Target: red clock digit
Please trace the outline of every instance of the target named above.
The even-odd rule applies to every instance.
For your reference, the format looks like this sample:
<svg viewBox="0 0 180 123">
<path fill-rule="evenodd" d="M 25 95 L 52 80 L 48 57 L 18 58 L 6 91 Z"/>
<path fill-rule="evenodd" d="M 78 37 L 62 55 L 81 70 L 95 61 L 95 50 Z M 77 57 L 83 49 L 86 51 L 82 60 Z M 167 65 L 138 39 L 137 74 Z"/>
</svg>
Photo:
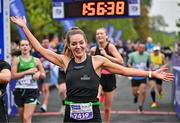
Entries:
<svg viewBox="0 0 180 123">
<path fill-rule="evenodd" d="M 106 11 L 104 7 L 105 3 L 103 2 L 97 2 L 97 12 L 96 10 L 97 15 L 103 15 L 107 12 Z"/>
<path fill-rule="evenodd" d="M 108 12 L 107 10 L 107 15 L 114 15 L 115 11 L 115 2 L 107 2 L 107 8 Z"/>
<path fill-rule="evenodd" d="M 95 3 L 94 2 L 90 2 L 88 3 L 83 3 L 82 14 L 82 15 L 87 16 L 94 16 L 95 14 Z"/>
<path fill-rule="evenodd" d="M 124 9 L 125 5 L 124 1 L 118 1 L 120 2 L 116 2 L 116 14 L 119 15 L 123 15 L 124 13 Z"/>
</svg>

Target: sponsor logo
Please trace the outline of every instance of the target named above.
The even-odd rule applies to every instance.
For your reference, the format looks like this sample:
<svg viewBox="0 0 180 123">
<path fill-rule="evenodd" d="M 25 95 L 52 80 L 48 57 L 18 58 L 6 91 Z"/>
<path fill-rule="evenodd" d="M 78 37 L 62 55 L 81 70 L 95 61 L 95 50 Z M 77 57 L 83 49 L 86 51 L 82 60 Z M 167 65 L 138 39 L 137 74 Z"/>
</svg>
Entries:
<svg viewBox="0 0 180 123">
<path fill-rule="evenodd" d="M 84 75 L 79 79 L 84 80 L 90 80 L 90 77 L 86 74 Z"/>
</svg>

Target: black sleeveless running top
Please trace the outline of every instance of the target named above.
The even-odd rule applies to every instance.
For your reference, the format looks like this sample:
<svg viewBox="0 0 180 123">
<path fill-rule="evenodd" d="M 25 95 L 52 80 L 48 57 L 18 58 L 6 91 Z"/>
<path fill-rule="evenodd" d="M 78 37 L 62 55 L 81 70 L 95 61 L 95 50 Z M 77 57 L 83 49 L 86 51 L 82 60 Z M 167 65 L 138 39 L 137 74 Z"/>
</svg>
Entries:
<svg viewBox="0 0 180 123">
<path fill-rule="evenodd" d="M 108 55 L 112 56 L 113 58 L 113 56 L 109 51 L 108 47 L 109 47 L 110 42 L 108 42 L 104 49 Z M 104 56 L 100 53 L 99 44 L 96 48 L 95 55 L 99 55 Z M 109 74 L 111 74 L 110 72 Z M 112 75 L 113 75 L 113 74 L 112 73 Z"/>
<path fill-rule="evenodd" d="M 112 56 L 112 55 L 109 51 L 108 49 L 109 45 L 109 41 L 108 43 L 104 49 L 108 55 Z M 95 55 L 99 55 L 104 56 L 100 53 L 99 44 L 96 48 Z"/>
<path fill-rule="evenodd" d="M 92 57 L 88 55 L 85 61 L 81 63 L 76 63 L 73 57 L 73 59 L 72 59 L 68 65 L 68 67 L 66 73 L 66 82 L 67 92 L 67 96 L 66 100 L 78 102 L 82 102 L 84 100 L 83 102 L 89 101 L 96 101 L 97 99 L 98 87 L 100 82 L 100 78 L 96 73 L 93 67 L 92 62 Z"/>
</svg>

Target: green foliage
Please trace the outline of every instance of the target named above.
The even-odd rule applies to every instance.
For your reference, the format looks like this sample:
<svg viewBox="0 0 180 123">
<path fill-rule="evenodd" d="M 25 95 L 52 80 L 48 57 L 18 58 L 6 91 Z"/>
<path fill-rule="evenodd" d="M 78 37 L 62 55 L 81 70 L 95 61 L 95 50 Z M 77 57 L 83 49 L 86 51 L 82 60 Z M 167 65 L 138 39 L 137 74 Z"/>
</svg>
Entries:
<svg viewBox="0 0 180 123">
<path fill-rule="evenodd" d="M 154 30 L 158 31 L 162 29 L 165 30 L 165 29 L 168 25 L 165 21 L 163 16 L 161 15 L 156 15 L 158 16 L 154 16 L 150 18 L 150 27 Z"/>
<path fill-rule="evenodd" d="M 52 32 L 55 33 L 59 33 L 64 32 L 64 30 L 59 21 L 56 21 L 52 19 L 52 5 L 51 0 L 24 0 L 23 2 L 25 7 L 28 18 L 29 23 L 31 32 L 36 36 L 39 40 L 43 38 L 44 35 L 47 35 Z M 122 33 L 122 39 L 126 39 L 135 40 L 138 38 L 140 33 L 133 27 L 136 27 L 136 25 L 133 21 L 132 19 L 125 19 L 119 18 L 121 19 L 115 19 L 87 20 L 77 20 L 75 24 L 84 30 L 88 37 L 89 41 L 91 41 L 95 40 L 95 30 L 100 27 L 107 27 L 111 25 L 115 26 L 114 37 L 116 33 L 120 28 L 123 32 Z M 14 25 L 13 24 L 12 31 L 12 39 L 16 39 L 18 34 L 17 35 L 17 31 Z"/>
<path fill-rule="evenodd" d="M 15 24 L 12 24 L 11 22 L 11 31 L 10 29 L 11 33 L 11 39 L 12 41 L 20 39 L 18 32 L 16 28 Z"/>
<path fill-rule="evenodd" d="M 134 27 L 138 34 L 140 39 L 145 40 L 150 34 L 149 23 L 148 10 L 146 6 L 144 5 L 142 5 L 141 8 L 141 17 L 136 19 L 134 19 Z"/>
<path fill-rule="evenodd" d="M 152 4 L 152 0 L 141 0 L 141 3 L 144 5 L 151 6 Z"/>
<path fill-rule="evenodd" d="M 51 0 L 23 0 L 24 4 L 28 18 L 29 23 L 31 32 L 39 39 L 43 39 L 41 38 L 45 35 L 47 35 L 51 32 L 55 33 L 64 32 L 63 28 L 60 24 L 60 23 L 53 20 L 51 14 L 52 16 L 52 9 Z M 107 19 L 109 20 L 98 20 L 80 21 L 76 21 L 77 25 L 85 31 L 89 40 L 89 41 L 93 41 L 95 37 L 95 30 L 100 27 L 108 27 L 109 25 L 113 25 L 115 28 L 115 34 L 117 30 L 121 29 L 123 30 L 122 37 L 124 39 L 128 39 L 126 38 L 133 40 L 137 38 L 138 36 L 136 31 L 133 26 L 133 23 L 131 19 L 111 19 L 113 20 Z M 12 39 L 17 39 L 18 36 L 17 31 L 14 25 L 12 27 Z"/>
<path fill-rule="evenodd" d="M 150 6 L 152 0 L 141 0 L 141 17 L 139 18 L 133 19 L 129 19 L 121 18 L 115 19 L 85 20 L 76 20 L 76 25 L 82 29 L 83 30 L 84 30 L 87 35 L 87 37 L 90 42 L 95 40 L 95 32 L 97 28 L 102 27 L 108 28 L 111 24 L 115 29 L 113 37 L 115 37 L 116 32 L 120 29 L 122 30 L 122 34 L 121 39 L 129 39 L 133 41 L 138 39 L 142 39 L 145 40 L 147 36 L 152 36 L 156 43 L 160 41 L 163 45 L 167 44 L 171 45 L 176 40 L 174 37 L 170 37 L 170 36 L 161 32 L 154 32 L 151 34 L 149 30 L 149 23 L 148 10 L 147 6 Z M 43 38 L 44 35 L 48 35 L 50 33 L 59 33 L 60 36 L 64 30 L 62 26 L 59 21 L 56 21 L 52 19 L 52 5 L 51 0 L 23 0 L 24 4 L 28 18 L 29 23 L 31 32 L 36 36 L 39 40 Z M 18 34 L 14 24 L 12 24 L 11 28 L 12 40 L 14 40 L 18 38 Z"/>
<path fill-rule="evenodd" d="M 41 39 L 42 39 L 43 35 L 47 35 L 52 32 L 62 32 L 59 30 L 63 30 L 61 26 L 60 27 L 60 23 L 53 20 L 51 14 L 52 16 L 52 7 L 51 0 L 24 0 L 24 5 L 27 13 L 28 19 L 32 33 L 37 37 Z"/>
<path fill-rule="evenodd" d="M 172 34 L 170 34 L 158 31 L 153 31 L 152 34 L 153 42 L 156 44 L 160 43 L 162 47 L 163 46 L 173 46 L 174 42 L 178 40 L 178 37 L 176 37 Z"/>
<path fill-rule="evenodd" d="M 84 30 L 87 35 L 88 40 L 90 41 L 94 41 L 95 39 L 95 32 L 97 28 L 103 27 L 107 28 L 112 25 L 115 29 L 113 37 L 115 37 L 116 32 L 120 29 L 122 30 L 122 35 L 121 39 L 129 39 L 134 40 L 138 38 L 137 32 L 136 31 L 133 26 L 133 22 L 132 19 L 108 19 L 104 20 L 94 20 L 78 21 L 76 22 L 77 26 L 81 28 L 83 30 Z"/>
</svg>

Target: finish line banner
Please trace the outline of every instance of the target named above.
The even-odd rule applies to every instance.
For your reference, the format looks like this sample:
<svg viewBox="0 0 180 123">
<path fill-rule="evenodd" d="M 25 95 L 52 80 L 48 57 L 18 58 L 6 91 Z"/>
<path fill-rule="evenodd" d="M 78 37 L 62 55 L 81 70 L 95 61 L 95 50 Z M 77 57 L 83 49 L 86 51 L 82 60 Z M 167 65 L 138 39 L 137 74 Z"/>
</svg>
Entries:
<svg viewBox="0 0 180 123">
<path fill-rule="evenodd" d="M 4 26 L 3 21 L 3 0 L 0 0 L 0 42 L 1 40 L 0 47 L 0 59 L 4 59 L 4 29 L 3 24 Z"/>
<path fill-rule="evenodd" d="M 23 1 L 21 0 L 10 0 L 10 16 L 16 16 L 21 17 L 25 16 L 26 18 L 26 23 L 29 28 L 29 26 L 28 19 L 26 15 L 26 12 L 24 8 Z M 27 39 L 21 27 L 20 27 L 16 25 L 16 27 L 21 38 L 22 39 Z"/>
<path fill-rule="evenodd" d="M 172 94 L 173 98 L 173 102 L 174 108 L 179 119 L 180 121 L 180 67 L 175 66 L 174 68 L 173 66 L 173 72 L 175 76 L 175 79 L 173 83 L 173 90 L 172 88 L 173 92 L 173 96 Z"/>
<path fill-rule="evenodd" d="M 10 48 L 10 25 L 9 10 L 9 1 L 7 0 L 0 0 L 0 59 L 2 59 L 10 63 L 11 59 Z"/>
<path fill-rule="evenodd" d="M 0 59 L 2 59 L 6 61 L 11 64 L 11 56 L 10 52 L 11 48 L 10 43 L 10 20 L 9 16 L 10 18 L 9 12 L 10 14 L 9 4 L 9 0 L 0 0 Z M 15 115 L 16 111 L 16 107 L 14 103 L 13 91 L 12 87 L 13 89 L 15 85 L 15 82 L 12 81 L 7 85 L 6 90 L 7 93 L 5 98 L 7 110 L 8 111 L 8 115 L 11 116 Z"/>
</svg>

